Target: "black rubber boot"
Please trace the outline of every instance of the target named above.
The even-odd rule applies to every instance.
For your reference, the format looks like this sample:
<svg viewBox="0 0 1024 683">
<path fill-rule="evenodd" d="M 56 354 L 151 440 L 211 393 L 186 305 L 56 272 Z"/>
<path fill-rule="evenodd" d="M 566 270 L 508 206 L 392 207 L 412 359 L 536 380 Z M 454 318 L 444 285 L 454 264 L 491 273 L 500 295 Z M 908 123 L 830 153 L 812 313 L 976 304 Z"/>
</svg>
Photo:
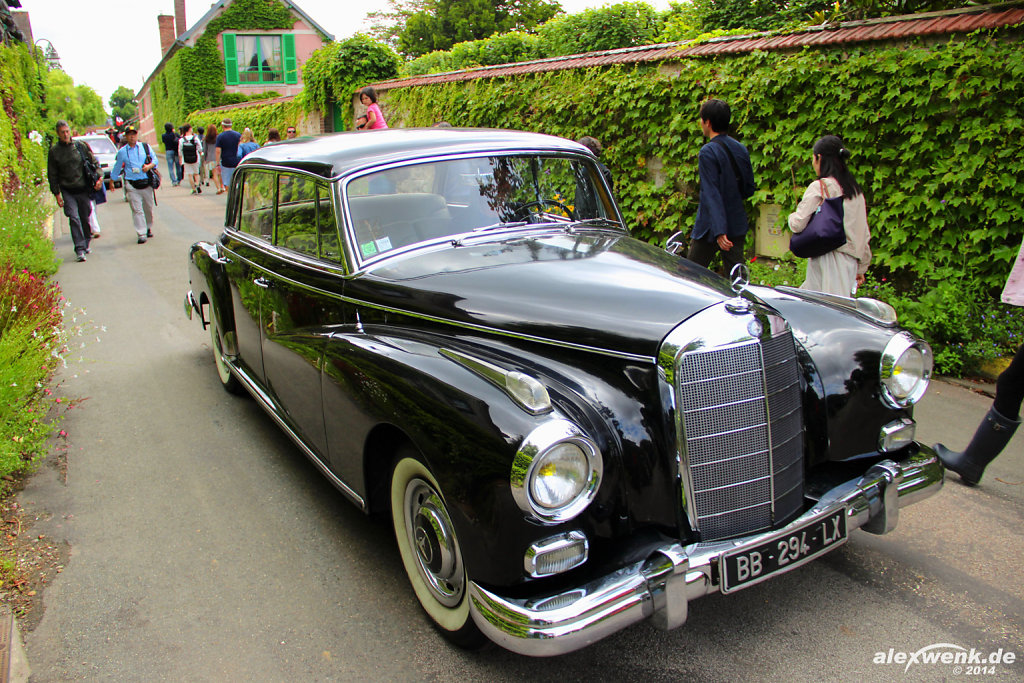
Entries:
<svg viewBox="0 0 1024 683">
<path fill-rule="evenodd" d="M 1005 417 L 992 408 L 983 419 L 966 450 L 962 453 L 949 450 L 941 444 L 935 444 L 934 448 L 943 464 L 947 469 L 959 474 L 964 483 L 969 486 L 976 486 L 981 480 L 985 467 L 999 455 L 1021 423 L 1020 419 L 1012 420 Z"/>
</svg>

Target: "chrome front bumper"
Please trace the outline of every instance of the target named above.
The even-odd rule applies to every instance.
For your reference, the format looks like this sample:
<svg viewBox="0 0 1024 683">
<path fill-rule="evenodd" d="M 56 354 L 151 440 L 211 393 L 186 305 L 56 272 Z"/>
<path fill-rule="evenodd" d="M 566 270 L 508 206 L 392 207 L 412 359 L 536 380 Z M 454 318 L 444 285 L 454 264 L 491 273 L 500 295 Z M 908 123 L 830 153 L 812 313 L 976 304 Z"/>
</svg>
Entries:
<svg viewBox="0 0 1024 683">
<path fill-rule="evenodd" d="M 647 559 L 573 589 L 539 598 L 511 599 L 499 596 L 474 583 L 470 583 L 471 613 L 476 625 L 490 638 L 506 649 L 530 656 L 553 656 L 580 649 L 647 617 L 660 629 L 680 627 L 686 620 L 689 601 L 719 591 L 718 564 L 723 552 L 754 546 L 806 524 L 809 520 L 846 507 L 848 531 L 859 528 L 874 534 L 885 534 L 896 527 L 900 508 L 931 496 L 942 487 L 944 471 L 932 449 L 919 445 L 919 452 L 900 463 L 888 459 L 870 468 L 863 476 L 828 491 L 810 510 L 784 528 L 744 538 L 684 546 L 674 542 L 658 548 Z"/>
</svg>

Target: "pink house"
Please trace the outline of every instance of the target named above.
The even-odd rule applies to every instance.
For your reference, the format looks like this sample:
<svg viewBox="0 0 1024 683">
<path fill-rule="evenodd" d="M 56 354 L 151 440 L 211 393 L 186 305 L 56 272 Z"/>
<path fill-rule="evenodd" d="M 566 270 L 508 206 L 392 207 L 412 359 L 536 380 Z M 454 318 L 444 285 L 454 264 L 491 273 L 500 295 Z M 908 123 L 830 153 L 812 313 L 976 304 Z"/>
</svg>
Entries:
<svg viewBox="0 0 1024 683">
<path fill-rule="evenodd" d="M 224 92 L 250 95 L 273 91 L 283 96 L 293 96 L 302 91 L 302 67 L 312 53 L 333 37 L 291 0 L 279 0 L 295 19 L 290 28 L 272 30 L 228 29 L 220 31 L 216 37 L 218 49 L 224 60 Z M 162 59 L 138 92 L 140 139 L 155 145 L 163 131 L 163 121 L 155 118 L 152 96 L 154 82 L 182 47 L 195 47 L 198 39 L 204 35 L 210 23 L 224 14 L 237 0 L 219 0 L 190 28 L 186 31 L 185 0 L 175 0 L 175 16 L 158 15 Z"/>
</svg>

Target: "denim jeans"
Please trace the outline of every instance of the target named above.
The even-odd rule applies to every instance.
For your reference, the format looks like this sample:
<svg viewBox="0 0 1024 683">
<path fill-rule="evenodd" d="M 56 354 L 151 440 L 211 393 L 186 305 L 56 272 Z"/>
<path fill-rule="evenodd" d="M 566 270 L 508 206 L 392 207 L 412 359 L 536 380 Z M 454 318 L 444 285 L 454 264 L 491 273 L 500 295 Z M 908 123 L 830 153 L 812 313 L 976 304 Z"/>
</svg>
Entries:
<svg viewBox="0 0 1024 683">
<path fill-rule="evenodd" d="M 165 156 L 168 168 L 168 175 L 173 185 L 179 184 L 182 178 L 179 172 L 178 157 L 177 150 L 167 150 Z"/>
</svg>

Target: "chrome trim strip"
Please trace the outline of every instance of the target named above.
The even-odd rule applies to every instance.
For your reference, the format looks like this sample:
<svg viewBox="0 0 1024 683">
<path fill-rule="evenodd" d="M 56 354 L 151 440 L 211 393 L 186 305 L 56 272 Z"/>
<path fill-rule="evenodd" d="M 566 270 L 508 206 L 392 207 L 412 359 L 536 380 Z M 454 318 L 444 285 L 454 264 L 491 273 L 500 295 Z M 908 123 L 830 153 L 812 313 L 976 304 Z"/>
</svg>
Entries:
<svg viewBox="0 0 1024 683">
<path fill-rule="evenodd" d="M 532 598 L 505 598 L 470 581 L 470 612 L 475 623 L 492 640 L 510 651 L 532 656 L 555 656 L 577 650 L 648 617 L 657 628 L 676 628 L 686 621 L 689 601 L 721 590 L 717 567 L 723 553 L 755 546 L 797 528 L 818 516 L 846 508 L 848 533 L 857 527 L 873 533 L 885 533 L 896 525 L 899 509 L 935 494 L 943 486 L 943 469 L 934 451 L 919 445 L 919 450 L 900 463 L 885 459 L 860 476 L 829 491 L 818 503 L 781 529 L 733 540 L 684 546 L 670 542 L 656 549 L 648 558 L 559 593 Z"/>
<path fill-rule="evenodd" d="M 258 403 L 285 432 L 307 457 L 327 478 L 335 487 L 345 495 L 364 512 L 369 512 L 365 500 L 356 492 L 335 475 L 313 452 L 294 431 L 284 418 L 280 416 L 275 403 L 246 372 L 227 357 L 221 356 L 231 372 L 246 388 Z"/>
<path fill-rule="evenodd" d="M 532 406 L 525 403 L 512 393 L 508 386 L 508 377 L 513 372 L 470 355 L 445 347 L 438 350 L 439 354 L 459 364 L 492 383 L 504 392 L 520 407 L 533 415 L 538 415 L 552 412 L 553 408 L 545 386 L 538 380 L 530 376 L 531 380 L 540 384 L 544 391 L 544 399 L 541 406 Z"/>
</svg>

